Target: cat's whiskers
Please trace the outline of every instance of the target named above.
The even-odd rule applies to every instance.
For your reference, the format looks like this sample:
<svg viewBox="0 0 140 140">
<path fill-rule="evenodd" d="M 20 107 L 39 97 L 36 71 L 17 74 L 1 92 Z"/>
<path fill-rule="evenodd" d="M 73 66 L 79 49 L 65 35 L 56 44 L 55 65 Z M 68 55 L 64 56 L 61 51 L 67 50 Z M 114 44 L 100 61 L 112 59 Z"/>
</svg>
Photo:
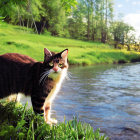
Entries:
<svg viewBox="0 0 140 140">
<path fill-rule="evenodd" d="M 51 72 L 51 70 L 49 70 L 48 75 L 47 73 L 44 77 L 43 84 L 44 86 L 44 84 L 46 80 L 46 79 Z"/>
<path fill-rule="evenodd" d="M 49 76 L 47 75 L 45 75 L 45 76 L 42 83 L 44 83 L 41 85 L 44 85 L 45 82 L 47 77 Z"/>
<path fill-rule="evenodd" d="M 50 70 L 46 69 L 46 71 L 41 74 L 41 77 L 39 81 L 40 85 L 42 83 L 44 85 L 45 82 L 47 77 L 49 76 L 49 74 L 54 72 L 51 68 Z M 44 82 L 42 82 L 42 81 L 43 81 Z"/>
<path fill-rule="evenodd" d="M 51 70 L 45 69 L 45 70 L 42 74 L 41 72 L 41 76 L 42 76 L 47 72 Z"/>
<path fill-rule="evenodd" d="M 42 80 L 44 85 L 44 81 L 45 79 L 46 81 L 46 76 L 47 78 L 50 73 L 50 70 L 48 70 L 46 71 L 41 74 L 41 79 L 40 77 L 39 83 L 41 84 Z M 44 79 L 44 80 L 43 80 L 43 79 Z"/>
</svg>

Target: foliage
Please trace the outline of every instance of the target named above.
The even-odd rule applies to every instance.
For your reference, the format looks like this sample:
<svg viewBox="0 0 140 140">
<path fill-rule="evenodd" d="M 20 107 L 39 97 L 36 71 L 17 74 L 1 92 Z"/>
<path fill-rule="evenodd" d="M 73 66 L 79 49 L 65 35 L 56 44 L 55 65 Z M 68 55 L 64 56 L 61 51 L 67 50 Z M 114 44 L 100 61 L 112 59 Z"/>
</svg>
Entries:
<svg viewBox="0 0 140 140">
<path fill-rule="evenodd" d="M 45 8 L 46 7 L 48 15 L 48 19 L 47 20 L 49 21 L 47 21 L 49 25 L 47 28 L 48 28 L 48 31 L 50 31 L 52 35 L 57 36 L 64 36 L 63 32 L 64 34 L 65 19 L 65 12 L 62 6 L 61 5 L 61 1 L 59 0 L 55 1 L 57 0 L 52 0 L 48 1 L 44 4 L 46 4 Z"/>
<path fill-rule="evenodd" d="M 84 20 L 85 19 L 84 15 L 87 9 L 86 8 L 84 3 L 82 2 L 77 4 L 77 8 L 73 10 L 72 15 L 72 16 L 67 19 L 68 29 L 69 33 L 71 38 L 77 39 L 86 40 L 87 31 L 86 30 L 87 26 L 86 28 L 86 24 Z"/>
<path fill-rule="evenodd" d="M 0 16 L 4 17 L 6 22 L 11 23 L 15 25 L 25 26 L 27 29 L 32 28 L 34 29 L 34 32 L 41 34 L 45 33 L 46 30 L 51 33 L 51 35 L 55 36 L 85 40 L 99 41 L 105 43 L 112 42 L 114 36 L 115 43 L 119 38 L 119 42 L 122 43 L 124 42 L 124 33 L 128 34 L 127 33 L 133 29 L 128 27 L 124 22 L 120 21 L 113 21 L 114 7 L 114 0 L 2 0 L 0 3 Z M 128 36 L 127 39 L 128 41 L 128 38 L 133 41 L 135 39 Z M 122 31 L 124 32 L 120 32 L 118 28 L 119 24 Z"/>
<path fill-rule="evenodd" d="M 72 10 L 71 6 L 72 7 L 75 8 L 77 3 L 77 1 L 75 0 L 61 0 L 62 6 L 63 7 L 64 7 L 67 15 L 69 15 Z"/>
<path fill-rule="evenodd" d="M 107 140 L 108 138 L 103 135 L 100 134 L 100 128 L 95 131 L 93 131 L 93 129 L 89 124 L 83 123 L 79 121 L 75 118 L 70 121 L 66 121 L 64 118 L 64 122 L 57 125 L 50 126 L 45 123 L 43 118 L 39 115 L 34 114 L 32 108 L 27 110 L 26 108 L 27 104 L 24 107 L 18 103 L 12 102 L 7 103 L 7 102 L 2 101 L 1 103 L 0 101 L 0 114 L 4 114 L 0 116 L 0 139 L 10 140 L 19 140 L 17 139 L 24 140 L 22 139 L 32 140 L 36 139 L 38 140 L 42 139 L 47 140 L 64 140 L 68 139 L 68 140 L 72 139 L 81 140 L 85 139 L 87 140 L 91 139 L 100 140 Z"/>
<path fill-rule="evenodd" d="M 130 40 L 133 40 L 128 37 L 130 32 L 134 30 L 133 27 L 125 23 L 124 24 L 121 20 L 121 22 L 114 22 L 113 25 L 112 34 L 113 32 L 114 41 L 117 43 L 125 44 L 126 43 Z"/>
<path fill-rule="evenodd" d="M 25 0 L 21 1 L 15 0 L 9 0 L 11 1 L 3 0 L 5 1 L 0 1 L 0 16 L 1 16 L 5 17 L 5 21 L 6 21 L 9 23 L 17 24 L 21 26 L 26 26 L 28 30 L 28 28 L 34 28 L 35 32 L 39 33 L 43 33 L 46 28 L 49 31 L 51 31 L 52 35 L 58 36 L 62 36 L 66 35 L 65 28 L 65 23 L 66 21 L 65 14 L 69 14 L 71 10 L 71 7 L 75 7 L 76 3 L 76 1 L 74 0 L 70 0 L 69 2 L 66 0 L 47 0 L 49 1 L 43 0 L 33 0 L 35 1 L 29 0 Z"/>
</svg>

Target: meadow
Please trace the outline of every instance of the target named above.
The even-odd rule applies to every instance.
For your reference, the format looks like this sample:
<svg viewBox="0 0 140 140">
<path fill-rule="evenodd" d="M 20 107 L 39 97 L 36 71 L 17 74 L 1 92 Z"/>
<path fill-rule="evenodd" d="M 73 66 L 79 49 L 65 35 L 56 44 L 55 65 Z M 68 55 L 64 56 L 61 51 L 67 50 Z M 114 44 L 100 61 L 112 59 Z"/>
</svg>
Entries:
<svg viewBox="0 0 140 140">
<path fill-rule="evenodd" d="M 44 33 L 46 34 L 40 35 L 34 34 L 32 30 L 30 29 L 26 30 L 28 29 L 19 26 L 15 26 L 7 24 L 1 21 L 0 24 L 0 54 L 2 54 L 10 52 L 19 53 L 27 55 L 39 61 L 43 61 L 44 55 L 43 49 L 47 47 L 50 51 L 59 52 L 67 48 L 69 49 L 69 63 L 72 64 L 82 64 L 89 65 L 93 64 L 112 63 L 120 63 L 131 62 L 140 61 L 140 53 L 138 52 L 123 50 L 114 49 L 113 47 L 106 44 L 95 42 L 82 41 L 78 40 L 70 39 L 55 37 L 51 36 L 49 32 Z"/>
</svg>

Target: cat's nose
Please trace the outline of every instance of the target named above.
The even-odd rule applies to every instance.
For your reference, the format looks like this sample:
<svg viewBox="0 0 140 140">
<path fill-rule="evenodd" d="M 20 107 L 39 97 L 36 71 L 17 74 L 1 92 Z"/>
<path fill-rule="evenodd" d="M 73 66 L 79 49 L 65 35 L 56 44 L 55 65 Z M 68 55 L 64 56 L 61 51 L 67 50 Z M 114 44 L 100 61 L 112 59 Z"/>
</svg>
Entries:
<svg viewBox="0 0 140 140">
<path fill-rule="evenodd" d="M 57 70 L 59 69 L 54 67 L 53 69 L 55 72 L 59 71 Z"/>
</svg>

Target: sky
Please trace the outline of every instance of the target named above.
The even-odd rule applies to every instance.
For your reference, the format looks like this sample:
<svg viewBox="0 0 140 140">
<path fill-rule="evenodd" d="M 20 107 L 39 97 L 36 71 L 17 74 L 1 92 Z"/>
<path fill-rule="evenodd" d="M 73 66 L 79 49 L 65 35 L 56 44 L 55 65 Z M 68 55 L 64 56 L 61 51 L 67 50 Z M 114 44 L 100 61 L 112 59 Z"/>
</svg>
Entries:
<svg viewBox="0 0 140 140">
<path fill-rule="evenodd" d="M 136 33 L 136 37 L 140 36 L 140 0 L 114 0 L 115 12 L 115 18 L 118 18 L 116 19 L 120 18 L 126 23 L 127 23 L 135 28 L 136 32 L 135 35 Z M 122 16 L 119 16 L 120 15 Z"/>
</svg>

